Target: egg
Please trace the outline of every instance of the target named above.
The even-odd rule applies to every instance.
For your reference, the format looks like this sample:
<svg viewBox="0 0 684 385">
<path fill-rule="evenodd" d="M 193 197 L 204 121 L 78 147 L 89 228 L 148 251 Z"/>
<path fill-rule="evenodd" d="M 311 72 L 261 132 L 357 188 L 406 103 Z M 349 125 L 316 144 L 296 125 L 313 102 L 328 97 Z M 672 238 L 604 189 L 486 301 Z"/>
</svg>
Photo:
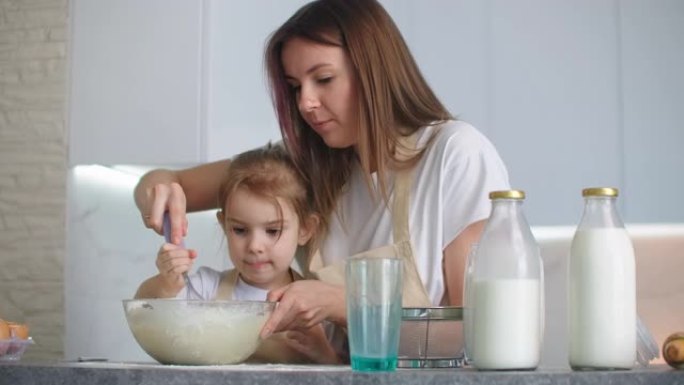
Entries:
<svg viewBox="0 0 684 385">
<path fill-rule="evenodd" d="M 667 337 L 667 338 L 663 344 L 662 354 L 666 362 L 672 367 L 676 369 L 684 369 L 684 332 L 677 332 L 679 333 L 674 333 Z"/>
<path fill-rule="evenodd" d="M 10 330 L 8 325 L 4 320 L 0 319 L 0 356 L 4 355 L 7 351 L 9 347 L 10 343 L 9 341 L 10 337 Z"/>
<path fill-rule="evenodd" d="M 7 322 L 10 332 L 10 334 L 12 337 L 24 340 L 28 339 L 29 335 L 29 329 L 28 325 L 12 322 Z"/>
<path fill-rule="evenodd" d="M 10 339 L 11 335 L 9 324 L 5 321 L 1 319 L 0 320 L 0 340 L 5 340 Z"/>
</svg>

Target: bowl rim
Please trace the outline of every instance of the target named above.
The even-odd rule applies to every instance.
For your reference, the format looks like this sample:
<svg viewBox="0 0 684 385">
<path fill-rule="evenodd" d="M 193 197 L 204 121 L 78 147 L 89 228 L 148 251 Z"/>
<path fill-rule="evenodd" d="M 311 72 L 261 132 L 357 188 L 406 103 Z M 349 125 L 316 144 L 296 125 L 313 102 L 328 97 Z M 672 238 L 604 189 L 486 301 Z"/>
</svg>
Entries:
<svg viewBox="0 0 684 385">
<path fill-rule="evenodd" d="M 124 299 L 121 301 L 125 304 L 129 303 L 142 302 L 177 302 L 182 303 L 205 304 L 265 304 L 274 305 L 278 303 L 274 301 L 244 300 L 201 300 L 193 299 L 171 298 L 140 298 L 138 299 Z"/>
</svg>

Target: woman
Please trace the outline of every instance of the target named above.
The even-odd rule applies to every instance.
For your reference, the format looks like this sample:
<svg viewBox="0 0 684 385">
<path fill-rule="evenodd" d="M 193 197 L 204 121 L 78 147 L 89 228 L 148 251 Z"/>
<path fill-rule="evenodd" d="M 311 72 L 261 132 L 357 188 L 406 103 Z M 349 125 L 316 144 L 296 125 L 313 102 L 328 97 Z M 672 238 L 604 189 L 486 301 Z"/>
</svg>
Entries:
<svg viewBox="0 0 684 385">
<path fill-rule="evenodd" d="M 270 292 L 268 299 L 281 302 L 261 332 L 263 338 L 277 331 L 309 327 L 326 319 L 342 325 L 346 323 L 344 288 L 340 284 L 341 265 L 350 256 L 390 246 L 407 261 L 405 296 L 412 305 L 461 305 L 465 259 L 471 244 L 478 241 L 490 208 L 488 191 L 508 189 L 508 176 L 504 165 L 491 143 L 471 125 L 453 119 L 425 82 L 395 24 L 376 0 L 320 0 L 305 5 L 270 37 L 265 56 L 273 99 L 285 145 L 315 190 L 316 211 L 322 214 L 322 229 L 324 233 L 319 254 L 307 263 L 308 270 L 321 280 L 301 280 Z M 136 202 L 148 227 L 160 232 L 163 210 L 170 210 L 176 242 L 187 232 L 186 211 L 215 208 L 219 176 L 229 161 L 222 161 L 176 172 L 158 170 L 145 175 L 136 188 Z"/>
</svg>

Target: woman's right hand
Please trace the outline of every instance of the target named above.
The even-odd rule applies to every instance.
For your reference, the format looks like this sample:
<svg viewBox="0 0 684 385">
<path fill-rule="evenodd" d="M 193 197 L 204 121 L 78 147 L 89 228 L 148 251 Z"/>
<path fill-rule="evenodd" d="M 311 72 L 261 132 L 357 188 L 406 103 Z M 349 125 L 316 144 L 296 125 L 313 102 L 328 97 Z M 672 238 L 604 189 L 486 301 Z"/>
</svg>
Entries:
<svg viewBox="0 0 684 385">
<path fill-rule="evenodd" d="M 158 184 L 153 187 L 151 191 L 151 197 L 147 199 L 151 202 L 151 207 L 148 212 L 149 220 L 146 216 L 144 219 L 148 219 L 145 223 L 146 226 L 155 230 L 158 234 L 163 234 L 163 217 L 165 212 L 169 211 L 169 219 L 171 226 L 171 242 L 176 245 L 180 245 L 183 237 L 187 236 L 187 229 L 188 223 L 186 215 L 186 199 L 184 191 L 180 184 L 174 182 L 169 184 Z"/>
<path fill-rule="evenodd" d="M 145 226 L 156 231 L 159 235 L 163 234 L 163 218 L 165 210 L 169 212 L 171 227 L 171 242 L 179 246 L 183 237 L 187 235 L 188 223 L 186 213 L 217 208 L 217 200 L 220 184 L 230 165 L 230 160 L 226 160 L 203 164 L 195 167 L 182 170 L 172 170 L 158 169 L 150 171 L 141 178 L 134 191 L 135 202 L 140 212 Z"/>
<path fill-rule="evenodd" d="M 197 252 L 193 249 L 189 249 L 169 243 L 165 243 L 160 248 L 157 255 L 156 264 L 159 272 L 160 282 L 165 289 L 171 291 L 177 291 L 183 288 L 185 285 L 183 273 L 190 271 L 194 261 L 197 256 Z"/>
<path fill-rule="evenodd" d="M 176 182 L 162 182 L 156 183 L 146 182 L 144 178 L 155 178 L 154 174 L 151 173 L 144 176 L 135 191 L 135 198 L 143 220 L 144 225 L 148 228 L 152 229 L 162 236 L 163 232 L 163 217 L 165 212 L 169 211 L 169 218 L 171 226 L 171 242 L 177 245 L 181 244 L 182 240 L 187 234 L 186 199 L 185 193 L 181 185 Z M 164 173 L 164 170 L 158 170 L 157 173 Z M 169 170 L 165 173 L 171 173 Z"/>
</svg>

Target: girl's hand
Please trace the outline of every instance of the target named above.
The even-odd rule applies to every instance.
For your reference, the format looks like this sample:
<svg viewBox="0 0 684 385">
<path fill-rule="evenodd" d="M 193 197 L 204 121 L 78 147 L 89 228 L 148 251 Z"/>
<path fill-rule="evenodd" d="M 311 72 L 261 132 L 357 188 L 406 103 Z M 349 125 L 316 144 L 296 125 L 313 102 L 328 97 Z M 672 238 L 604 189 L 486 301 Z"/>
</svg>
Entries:
<svg viewBox="0 0 684 385">
<path fill-rule="evenodd" d="M 196 251 L 192 249 L 186 249 L 166 242 L 159 250 L 156 261 L 156 265 L 159 271 L 160 282 L 163 286 L 170 290 L 179 290 L 183 288 L 185 284 L 182 274 L 190 270 L 197 255 Z"/>
<path fill-rule="evenodd" d="M 278 305 L 262 329 L 260 336 L 265 339 L 273 333 L 286 330 L 301 330 L 308 329 L 327 319 L 346 327 L 346 305 L 344 287 L 336 286 L 315 280 L 300 280 L 270 292 L 267 297 L 267 301 L 278 301 Z"/>
<path fill-rule="evenodd" d="M 303 354 L 313 362 L 321 364 L 340 364 L 343 362 L 330 344 L 321 323 L 308 329 L 292 330 L 285 333 L 285 340 L 287 345 Z"/>
</svg>

